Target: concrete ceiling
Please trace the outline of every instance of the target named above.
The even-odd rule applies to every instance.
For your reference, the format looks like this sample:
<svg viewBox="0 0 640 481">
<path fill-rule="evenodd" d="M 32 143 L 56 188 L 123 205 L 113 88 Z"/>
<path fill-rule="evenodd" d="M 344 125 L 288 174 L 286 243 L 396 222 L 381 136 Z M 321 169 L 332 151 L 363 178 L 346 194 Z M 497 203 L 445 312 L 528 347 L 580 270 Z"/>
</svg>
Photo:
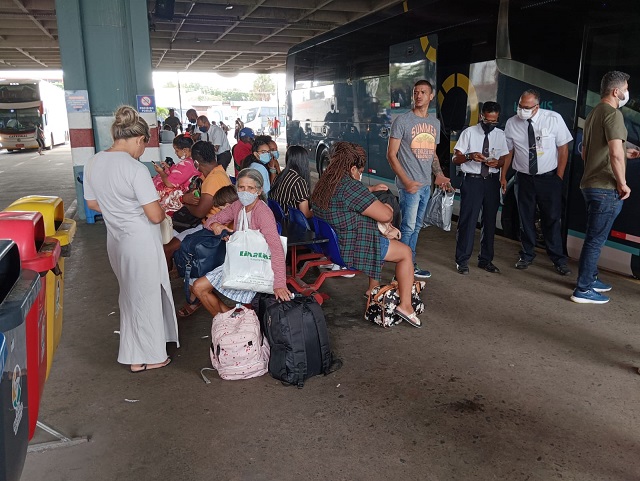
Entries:
<svg viewBox="0 0 640 481">
<path fill-rule="evenodd" d="M 173 20 L 161 19 L 154 15 L 155 1 L 149 0 L 148 4 L 153 70 L 231 73 L 245 72 L 262 73 L 283 72 L 288 49 L 294 45 L 371 13 L 402 2 L 394 0 L 176 0 Z M 0 0 L 0 70 L 29 69 L 61 69 L 55 6 L 55 0 Z"/>
</svg>

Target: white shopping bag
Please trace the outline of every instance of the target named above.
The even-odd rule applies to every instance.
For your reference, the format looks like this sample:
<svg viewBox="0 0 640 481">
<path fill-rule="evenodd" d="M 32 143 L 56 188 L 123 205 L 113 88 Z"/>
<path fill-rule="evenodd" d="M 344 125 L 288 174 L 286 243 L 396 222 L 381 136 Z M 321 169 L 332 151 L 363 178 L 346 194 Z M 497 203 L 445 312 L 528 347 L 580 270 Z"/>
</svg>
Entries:
<svg viewBox="0 0 640 481">
<path fill-rule="evenodd" d="M 246 290 L 267 293 L 273 293 L 274 274 L 271 265 L 271 253 L 268 245 L 264 237 L 259 230 L 249 230 L 248 221 L 244 207 L 239 214 L 236 232 L 231 235 L 226 247 L 226 255 L 223 267 L 223 281 L 222 286 L 229 289 Z M 287 238 L 280 236 L 285 254 L 287 247 Z"/>
</svg>

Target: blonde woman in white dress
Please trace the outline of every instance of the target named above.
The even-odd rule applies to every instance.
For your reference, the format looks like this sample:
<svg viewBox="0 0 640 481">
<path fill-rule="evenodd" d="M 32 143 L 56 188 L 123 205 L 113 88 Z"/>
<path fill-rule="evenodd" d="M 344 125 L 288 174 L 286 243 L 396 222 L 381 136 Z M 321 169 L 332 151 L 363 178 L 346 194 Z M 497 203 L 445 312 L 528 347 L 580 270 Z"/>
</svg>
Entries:
<svg viewBox="0 0 640 481">
<path fill-rule="evenodd" d="M 150 137 L 148 125 L 131 106 L 121 106 L 115 113 L 115 120 L 110 130 L 114 141 L 110 148 L 97 154 L 87 162 L 84 173 L 85 198 L 89 207 L 102 213 L 107 229 L 107 249 L 110 263 L 119 283 L 120 339 L 118 362 L 130 365 L 131 372 L 137 373 L 166 366 L 171 362 L 166 350 L 166 342 L 178 342 L 178 328 L 166 264 L 161 242 L 160 224 L 166 216 L 158 201 L 158 196 L 147 168 L 137 160 L 142 154 Z"/>
</svg>

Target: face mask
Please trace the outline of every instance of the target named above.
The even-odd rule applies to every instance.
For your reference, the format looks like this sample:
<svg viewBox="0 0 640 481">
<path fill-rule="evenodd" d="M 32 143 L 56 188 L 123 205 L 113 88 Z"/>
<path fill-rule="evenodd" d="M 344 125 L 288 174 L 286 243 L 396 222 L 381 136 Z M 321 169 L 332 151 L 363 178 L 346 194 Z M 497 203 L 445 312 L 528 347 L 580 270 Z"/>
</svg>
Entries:
<svg viewBox="0 0 640 481">
<path fill-rule="evenodd" d="M 258 196 L 258 194 L 253 193 L 246 191 L 239 191 L 238 193 L 238 197 L 242 205 L 246 207 L 250 205 L 254 202 L 255 202 Z"/>
<path fill-rule="evenodd" d="M 271 154 L 269 153 L 262 153 L 259 155 L 259 159 L 263 164 L 267 164 L 270 162 L 271 158 Z"/>
<path fill-rule="evenodd" d="M 207 127 L 203 126 L 202 126 L 200 127 L 199 128 L 200 132 L 206 133 L 208 131 Z"/>
<path fill-rule="evenodd" d="M 517 114 L 519 118 L 523 120 L 527 120 L 531 118 L 533 115 L 533 110 L 535 109 L 525 109 L 518 107 L 517 110 Z"/>
<path fill-rule="evenodd" d="M 275 160 L 278 160 L 279 158 L 279 151 L 275 150 L 273 150 L 272 149 L 271 154 Z"/>
<path fill-rule="evenodd" d="M 483 130 L 486 134 L 489 134 L 496 126 L 496 124 L 488 122 L 483 121 L 482 123 L 481 121 L 481 126 Z"/>
<path fill-rule="evenodd" d="M 619 102 L 618 108 L 622 108 L 625 104 L 626 105 L 630 98 L 630 95 L 628 89 L 625 93 L 623 98 L 621 100 L 619 96 L 618 98 Z"/>
</svg>

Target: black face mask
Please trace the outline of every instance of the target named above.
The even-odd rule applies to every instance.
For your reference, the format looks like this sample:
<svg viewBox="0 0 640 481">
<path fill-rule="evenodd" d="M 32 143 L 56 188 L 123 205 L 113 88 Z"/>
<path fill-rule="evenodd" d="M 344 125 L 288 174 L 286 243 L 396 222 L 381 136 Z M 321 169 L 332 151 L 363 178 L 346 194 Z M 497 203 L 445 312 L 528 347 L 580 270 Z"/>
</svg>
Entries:
<svg viewBox="0 0 640 481">
<path fill-rule="evenodd" d="M 496 126 L 496 124 L 492 123 L 488 123 L 483 121 L 482 123 L 481 121 L 481 126 L 483 130 L 486 134 L 489 134 Z"/>
</svg>

